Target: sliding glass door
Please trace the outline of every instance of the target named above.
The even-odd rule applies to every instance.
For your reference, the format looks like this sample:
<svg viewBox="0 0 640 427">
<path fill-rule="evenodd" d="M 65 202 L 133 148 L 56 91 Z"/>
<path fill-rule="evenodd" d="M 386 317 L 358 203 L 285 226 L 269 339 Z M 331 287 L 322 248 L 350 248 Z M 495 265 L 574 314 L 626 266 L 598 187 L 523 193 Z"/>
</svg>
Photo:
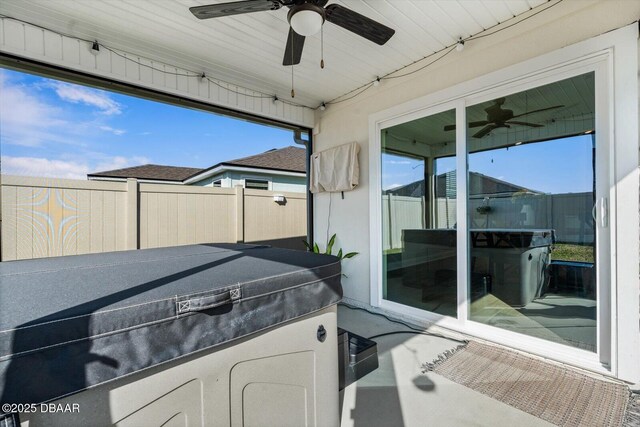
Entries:
<svg viewBox="0 0 640 427">
<path fill-rule="evenodd" d="M 458 108 L 398 121 L 381 130 L 381 166 L 382 300 L 423 311 L 426 318 L 442 320 L 444 324 L 468 330 L 514 338 L 522 342 L 550 343 L 583 352 L 603 354 L 606 362 L 609 345 L 609 301 L 608 168 L 608 142 L 600 137 L 596 109 L 596 71 L 588 70 L 581 74 L 569 73 L 540 85 L 522 85 L 523 90 L 492 90 L 494 96 L 480 95 L 457 101 Z"/>
<path fill-rule="evenodd" d="M 455 123 L 455 110 L 450 110 L 385 129 L 382 141 L 382 189 L 383 295 L 384 299 L 439 314 L 453 317 L 457 317 L 456 197 L 455 140 L 444 128 Z"/>
<path fill-rule="evenodd" d="M 596 223 L 592 214 L 596 201 L 596 163 L 595 94 L 594 73 L 588 73 L 528 90 L 511 94 L 467 107 L 468 197 L 470 280 L 468 299 L 470 320 L 554 342 L 595 352 L 597 345 L 597 278 Z"/>
</svg>

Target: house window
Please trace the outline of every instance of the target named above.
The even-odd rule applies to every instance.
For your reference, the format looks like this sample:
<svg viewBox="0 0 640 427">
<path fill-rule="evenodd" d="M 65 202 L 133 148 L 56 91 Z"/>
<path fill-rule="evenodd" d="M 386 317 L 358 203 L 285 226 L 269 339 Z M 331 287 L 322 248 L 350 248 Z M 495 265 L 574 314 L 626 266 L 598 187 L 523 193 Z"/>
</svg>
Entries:
<svg viewBox="0 0 640 427">
<path fill-rule="evenodd" d="M 247 179 L 245 181 L 245 188 L 253 189 L 268 190 L 268 181 L 265 180 Z"/>
<path fill-rule="evenodd" d="M 222 187 L 222 181 L 220 180 L 215 180 L 217 181 L 213 181 L 213 187 Z"/>
</svg>

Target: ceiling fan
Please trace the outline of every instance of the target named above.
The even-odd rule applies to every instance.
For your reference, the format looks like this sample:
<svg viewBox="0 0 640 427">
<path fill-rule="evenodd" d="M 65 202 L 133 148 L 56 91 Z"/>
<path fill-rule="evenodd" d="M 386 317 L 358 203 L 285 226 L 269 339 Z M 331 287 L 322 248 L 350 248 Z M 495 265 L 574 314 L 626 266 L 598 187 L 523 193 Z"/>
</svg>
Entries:
<svg viewBox="0 0 640 427">
<path fill-rule="evenodd" d="M 513 119 L 535 113 L 564 107 L 564 105 L 558 105 L 530 111 L 515 115 L 512 110 L 501 108 L 507 99 L 503 97 L 493 100 L 494 104 L 484 110 L 487 114 L 487 119 L 482 121 L 469 122 L 469 128 L 485 126 L 473 135 L 474 138 L 481 138 L 498 128 L 510 128 L 510 125 L 517 125 L 533 127 L 545 127 L 541 124 L 513 120 Z M 445 131 L 456 130 L 456 124 L 443 126 Z"/>
<path fill-rule="evenodd" d="M 188 9 L 199 19 L 207 19 L 262 11 L 277 10 L 284 6 L 290 9 L 287 17 L 290 27 L 283 61 L 283 65 L 294 65 L 300 63 L 305 37 L 315 34 L 320 30 L 325 20 L 341 27 L 380 45 L 384 45 L 394 34 L 394 30 L 354 11 L 337 4 L 332 4 L 326 7 L 327 0 L 245 0 L 241 1 L 192 7 Z"/>
</svg>

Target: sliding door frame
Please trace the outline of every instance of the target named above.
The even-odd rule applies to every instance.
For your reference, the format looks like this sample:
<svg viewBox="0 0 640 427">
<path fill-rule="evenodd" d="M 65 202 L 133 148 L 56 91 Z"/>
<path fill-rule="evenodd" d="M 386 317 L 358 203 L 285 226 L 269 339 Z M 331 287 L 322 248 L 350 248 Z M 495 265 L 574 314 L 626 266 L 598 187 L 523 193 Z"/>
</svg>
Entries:
<svg viewBox="0 0 640 427">
<path fill-rule="evenodd" d="M 422 98 L 417 99 L 370 116 L 370 171 L 371 305 L 425 322 L 431 323 L 590 370 L 630 381 L 640 381 L 640 327 L 640 308 L 638 303 L 639 225 L 638 203 L 637 88 L 637 26 L 630 26 L 612 32 L 472 80 Z M 598 268 L 598 354 L 468 320 L 469 251 L 467 198 L 468 166 L 466 139 L 466 107 L 507 94 L 525 90 L 586 73 L 595 71 L 596 99 L 596 125 L 599 150 L 598 155 L 605 163 L 598 174 L 600 196 L 607 192 L 609 221 L 608 228 L 598 227 L 598 244 L 602 246 Z M 456 109 L 456 147 L 457 195 L 458 318 L 447 317 L 382 299 L 381 193 L 381 132 L 386 128 L 451 109 Z M 630 299 L 632 304 L 619 304 Z"/>
</svg>

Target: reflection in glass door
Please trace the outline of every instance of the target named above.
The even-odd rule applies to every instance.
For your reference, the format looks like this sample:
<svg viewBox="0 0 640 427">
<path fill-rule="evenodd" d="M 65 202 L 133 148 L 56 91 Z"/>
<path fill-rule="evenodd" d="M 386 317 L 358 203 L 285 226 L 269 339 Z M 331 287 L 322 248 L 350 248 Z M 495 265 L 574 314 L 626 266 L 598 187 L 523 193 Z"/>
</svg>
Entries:
<svg viewBox="0 0 640 427">
<path fill-rule="evenodd" d="M 597 350 L 596 224 L 594 218 L 596 195 L 596 146 L 594 73 L 589 73 L 467 107 L 468 199 L 470 277 L 468 295 L 470 320 L 593 352 Z"/>
<path fill-rule="evenodd" d="M 455 112 L 451 110 L 385 129 L 382 134 L 382 187 L 383 299 L 453 317 L 457 317 L 456 195 L 455 135 L 444 129 L 451 123 L 455 123 Z"/>
</svg>

